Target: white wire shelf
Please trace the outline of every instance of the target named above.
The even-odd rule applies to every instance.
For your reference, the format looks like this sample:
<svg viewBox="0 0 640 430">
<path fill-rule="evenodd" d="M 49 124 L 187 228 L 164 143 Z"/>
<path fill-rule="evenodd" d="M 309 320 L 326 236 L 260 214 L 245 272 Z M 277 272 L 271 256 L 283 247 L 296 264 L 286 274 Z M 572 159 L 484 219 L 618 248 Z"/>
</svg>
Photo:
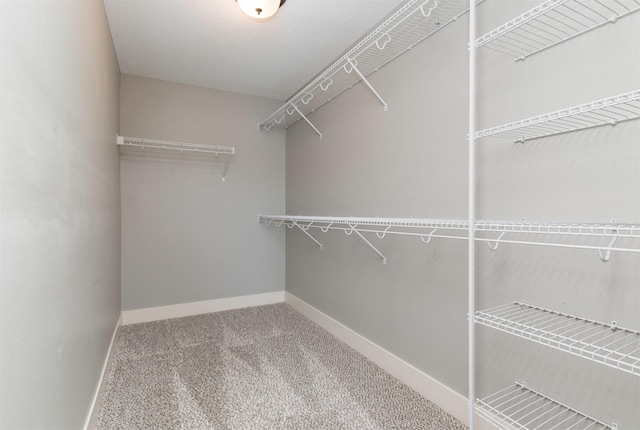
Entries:
<svg viewBox="0 0 640 430">
<path fill-rule="evenodd" d="M 317 109 L 357 83 L 363 81 L 383 105 L 386 111 L 386 103 L 365 78 L 407 51 L 434 33 L 443 28 L 468 10 L 468 0 L 408 0 L 379 26 L 359 41 L 343 55 L 318 75 L 300 91 L 295 94 L 281 107 L 259 124 L 259 129 L 267 131 L 274 127 L 287 127 L 303 118 L 321 136 L 320 132 L 305 116 Z"/>
<path fill-rule="evenodd" d="M 612 251 L 621 252 L 640 253 L 640 224 L 571 224 L 549 223 L 535 223 L 500 221 L 476 221 L 476 232 L 481 232 L 486 236 L 490 232 L 495 232 L 498 236 L 494 238 L 476 236 L 474 240 L 488 243 L 490 249 L 495 251 L 501 243 L 594 250 L 598 252 L 599 258 L 604 262 L 609 261 Z M 590 243 L 569 243 L 558 240 L 571 237 L 584 242 L 583 238 L 590 238 Z"/>
<path fill-rule="evenodd" d="M 614 126 L 621 122 L 640 118 L 640 89 L 630 92 L 557 111 L 495 127 L 482 130 L 476 132 L 476 138 L 494 136 L 511 139 L 517 142 L 523 142 L 534 139 L 607 125 Z"/>
<path fill-rule="evenodd" d="M 547 346 L 636 375 L 640 376 L 640 332 L 619 327 L 615 321 L 608 324 L 527 304 L 523 300 L 482 311 L 476 311 L 475 321 L 479 324 L 489 327 Z"/>
<path fill-rule="evenodd" d="M 486 242 L 492 250 L 497 250 L 500 243 L 504 243 L 595 250 L 603 262 L 609 261 L 612 252 L 621 252 L 640 253 L 640 224 L 581 224 L 535 223 L 481 220 L 476 222 L 475 231 L 482 234 L 474 237 L 477 242 Z M 347 217 L 302 216 L 272 215 L 258 215 L 258 221 L 266 225 L 285 226 L 291 228 L 298 227 L 322 249 L 321 243 L 308 233 L 310 228 L 320 229 L 323 233 L 332 230 L 341 230 L 348 234 L 355 232 L 365 240 L 361 233 L 375 233 L 381 240 L 386 234 L 416 236 L 426 243 L 430 243 L 431 237 L 461 240 L 468 240 L 467 232 L 469 228 L 469 221 L 454 219 Z M 570 243 L 558 241 L 558 238 L 573 237 L 577 239 L 588 239 L 590 243 Z M 367 241 L 370 246 L 386 261 L 385 257 Z M 497 237 L 487 237 L 490 233 Z"/>
<path fill-rule="evenodd" d="M 147 149 L 176 151 L 185 152 L 193 152 L 205 154 L 213 154 L 216 156 L 226 156 L 222 174 L 222 181 L 225 181 L 228 168 L 228 164 L 231 156 L 235 154 L 235 148 L 233 147 L 211 145 L 172 141 L 120 136 L 118 134 L 117 139 L 117 144 L 122 148 L 140 148 L 143 150 Z"/>
<path fill-rule="evenodd" d="M 558 430 L 602 430 L 606 429 L 617 430 L 617 425 L 613 423 L 609 425 L 555 400 L 527 387 L 526 383 L 515 382 L 515 384 L 477 401 L 475 411 L 479 415 L 498 428 L 506 430 L 523 429 Z"/>
<path fill-rule="evenodd" d="M 517 60 L 523 60 L 530 56 L 590 31 L 608 23 L 614 23 L 619 19 L 640 10 L 640 0 L 547 0 L 532 9 L 476 39 L 476 46 L 489 48 L 513 57 Z"/>
<path fill-rule="evenodd" d="M 384 265 L 388 259 L 361 233 L 375 233 L 380 240 L 388 234 L 420 237 L 424 243 L 429 243 L 433 237 L 466 240 L 466 236 L 446 234 L 438 231 L 446 230 L 468 231 L 468 222 L 456 220 L 446 220 L 410 218 L 345 217 L 297 216 L 275 215 L 258 215 L 258 221 L 266 225 L 274 225 L 278 227 L 284 224 L 289 228 L 297 227 L 322 249 L 322 244 L 307 231 L 311 228 L 315 228 L 325 232 L 332 230 L 344 231 L 348 236 L 354 233 L 361 239 L 382 259 Z M 431 231 L 416 231 L 412 229 L 426 229 Z"/>
</svg>

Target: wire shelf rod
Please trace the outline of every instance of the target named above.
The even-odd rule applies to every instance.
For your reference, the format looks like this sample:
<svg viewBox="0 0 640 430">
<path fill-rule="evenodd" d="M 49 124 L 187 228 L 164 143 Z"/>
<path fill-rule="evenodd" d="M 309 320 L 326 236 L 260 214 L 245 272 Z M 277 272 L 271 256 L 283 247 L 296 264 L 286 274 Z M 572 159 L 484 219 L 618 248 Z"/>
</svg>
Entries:
<svg viewBox="0 0 640 430">
<path fill-rule="evenodd" d="M 547 0 L 532 9 L 492 30 L 476 39 L 476 47 L 486 47 L 521 60 L 584 34 L 609 23 L 613 23 L 622 18 L 640 10 L 640 0 Z"/>
<path fill-rule="evenodd" d="M 211 154 L 215 155 L 216 157 L 221 155 L 226 156 L 223 165 L 221 180 L 226 182 L 226 176 L 231 156 L 235 154 L 235 147 L 190 143 L 186 142 L 172 141 L 121 136 L 117 135 L 116 143 L 120 148 L 135 147 L 144 150 L 147 148 L 158 150 L 167 150 L 185 152 L 191 152 Z"/>
<path fill-rule="evenodd" d="M 517 222 L 508 221 L 480 220 L 475 223 L 475 231 L 484 232 L 544 235 L 567 236 L 601 237 L 610 238 L 616 237 L 623 238 L 640 239 L 640 224 L 586 224 Z M 400 218 L 376 217 L 347 217 L 303 216 L 269 215 L 259 215 L 260 222 L 265 223 L 277 221 L 292 221 L 316 224 L 346 225 L 390 227 L 433 228 L 447 230 L 467 230 L 469 225 L 467 221 L 456 219 Z M 479 240 L 494 241 L 497 239 L 481 238 Z"/>
<path fill-rule="evenodd" d="M 614 423 L 609 425 L 530 388 L 523 382 L 515 382 L 514 385 L 501 390 L 482 399 L 477 399 L 475 412 L 497 427 L 504 430 L 525 429 L 556 430 L 583 429 L 602 430 L 607 429 L 616 430 L 618 426 Z"/>
<path fill-rule="evenodd" d="M 530 140 L 607 125 L 615 125 L 621 122 L 640 118 L 640 89 L 615 96 L 572 107 L 483 130 L 476 132 L 476 138 L 494 136 L 512 139 L 517 142 L 523 142 Z"/>
<path fill-rule="evenodd" d="M 315 223 L 355 225 L 357 226 L 366 225 L 370 226 L 431 228 L 450 229 L 464 230 L 468 229 L 468 222 L 462 220 L 450 219 L 401 218 L 375 217 L 335 217 L 313 216 L 260 215 L 259 216 L 260 222 L 265 223 L 269 221 L 291 221 Z"/>
<path fill-rule="evenodd" d="M 482 311 L 476 311 L 475 321 L 479 324 L 559 350 L 629 373 L 640 376 L 640 332 L 620 327 L 614 321 L 608 324 L 581 317 L 527 304 L 523 301 L 513 301 L 515 302 Z"/>
<path fill-rule="evenodd" d="M 544 223 L 522 222 L 499 221 L 479 220 L 476 224 L 476 231 L 517 233 L 530 234 L 544 234 L 566 236 L 578 236 L 621 237 L 640 238 L 640 224 L 580 224 L 558 223 Z"/>
<path fill-rule="evenodd" d="M 212 153 L 218 155 L 235 155 L 235 148 L 231 147 L 211 145 L 173 141 L 169 141 L 132 137 L 118 136 L 117 144 L 123 147 L 130 146 L 145 148 L 162 149 L 182 151 L 189 151 L 207 153 Z"/>
<path fill-rule="evenodd" d="M 425 39 L 454 21 L 468 10 L 468 0 L 408 0 L 380 25 L 353 45 L 349 50 L 320 73 L 259 125 L 259 129 L 267 131 L 273 127 L 287 127 L 303 118 L 295 112 L 287 108 L 293 104 L 299 107 L 303 114 L 307 115 L 361 81 L 361 77 L 366 77 L 375 72 Z M 362 76 L 351 74 L 349 59 L 354 62 Z"/>
<path fill-rule="evenodd" d="M 630 224 L 555 224 L 533 223 L 516 223 L 501 221 L 477 221 L 475 232 L 499 234 L 498 238 L 493 238 L 474 236 L 476 242 L 486 242 L 492 250 L 497 250 L 499 244 L 503 243 L 577 249 L 598 251 L 601 261 L 608 262 L 611 252 L 640 253 L 640 242 L 618 244 L 618 239 L 629 241 L 640 240 L 640 225 Z M 303 226 L 306 231 L 310 228 L 319 228 L 324 232 L 331 230 L 351 231 L 356 230 L 363 233 L 374 233 L 381 239 L 387 234 L 419 237 L 424 243 L 428 243 L 432 237 L 458 240 L 468 240 L 467 236 L 451 234 L 446 231 L 468 231 L 468 222 L 457 220 L 435 219 L 402 218 L 348 217 L 290 216 L 278 216 L 259 215 L 259 222 L 267 225 L 274 224 L 278 227 L 282 224 Z M 561 243 L 550 241 L 554 236 L 565 237 L 606 238 L 610 239 L 608 244 Z M 509 238 L 503 238 L 507 234 L 531 234 L 541 239 L 530 240 Z M 417 231 L 405 231 L 409 229 L 429 229 L 431 232 Z M 390 230 L 397 227 L 401 230 Z"/>
</svg>

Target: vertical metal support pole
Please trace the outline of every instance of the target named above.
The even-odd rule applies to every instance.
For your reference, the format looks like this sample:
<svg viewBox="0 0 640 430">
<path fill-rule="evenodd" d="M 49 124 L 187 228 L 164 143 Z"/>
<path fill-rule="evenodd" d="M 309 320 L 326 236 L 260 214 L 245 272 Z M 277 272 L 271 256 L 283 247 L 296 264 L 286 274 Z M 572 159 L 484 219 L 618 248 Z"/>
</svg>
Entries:
<svg viewBox="0 0 640 430">
<path fill-rule="evenodd" d="M 386 103 L 379 94 L 368 81 L 352 61 L 351 59 L 348 59 L 348 61 L 351 66 L 353 70 L 355 70 L 361 79 L 375 96 L 376 96 L 383 105 L 384 112 L 385 111 L 387 111 L 387 105 Z"/>
<path fill-rule="evenodd" d="M 476 0 L 470 0 L 469 19 L 469 149 L 469 179 L 469 188 L 468 215 L 469 219 L 468 244 L 468 369 L 469 430 L 474 430 L 475 406 L 475 287 L 475 235 L 476 213 L 476 173 L 475 169 L 476 157 L 475 137 L 476 131 L 476 44 Z"/>
<path fill-rule="evenodd" d="M 316 127 L 307 119 L 297 107 L 295 104 L 290 105 L 296 110 L 301 117 L 302 118 L 309 124 L 320 137 L 322 140 L 322 135 Z"/>
</svg>

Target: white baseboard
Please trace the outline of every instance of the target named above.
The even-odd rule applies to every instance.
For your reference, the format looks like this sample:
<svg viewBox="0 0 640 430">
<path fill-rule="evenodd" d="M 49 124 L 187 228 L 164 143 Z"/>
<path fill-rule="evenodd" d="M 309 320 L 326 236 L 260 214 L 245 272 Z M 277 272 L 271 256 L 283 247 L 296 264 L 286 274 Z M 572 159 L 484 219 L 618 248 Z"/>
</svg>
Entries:
<svg viewBox="0 0 640 430">
<path fill-rule="evenodd" d="M 92 418 L 97 411 L 95 410 L 97 405 L 98 400 L 101 388 L 102 388 L 104 380 L 110 359 L 112 350 L 116 337 L 118 329 L 122 326 L 123 320 L 123 316 L 122 312 L 121 312 L 113 332 L 112 336 L 107 353 L 105 357 L 100 376 L 97 386 L 94 393 L 90 408 L 89 413 L 86 419 L 84 429 L 89 430 L 89 426 L 91 425 Z"/>
<path fill-rule="evenodd" d="M 424 397 L 431 401 L 456 418 L 467 425 L 469 421 L 468 412 L 468 401 L 465 397 L 386 350 L 329 316 L 288 292 L 285 292 L 285 302 L 336 337 L 369 359 L 388 373 L 416 391 Z M 482 430 L 494 428 L 476 416 L 475 424 L 477 429 Z"/>
<path fill-rule="evenodd" d="M 274 292 L 218 299 L 164 306 L 123 311 L 123 324 L 126 325 L 182 317 L 247 307 L 258 306 L 284 302 L 285 291 Z"/>
</svg>

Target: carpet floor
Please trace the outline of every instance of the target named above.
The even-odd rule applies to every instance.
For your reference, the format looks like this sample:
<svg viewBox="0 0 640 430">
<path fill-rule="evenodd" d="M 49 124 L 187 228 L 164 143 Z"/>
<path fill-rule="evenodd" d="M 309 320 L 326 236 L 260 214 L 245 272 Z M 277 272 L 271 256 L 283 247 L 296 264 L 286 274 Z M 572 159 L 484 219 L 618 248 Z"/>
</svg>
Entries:
<svg viewBox="0 0 640 430">
<path fill-rule="evenodd" d="M 365 429 L 369 430 L 416 429 L 463 430 L 466 426 L 382 370 L 370 361 L 284 303 L 127 326 L 122 327 L 118 334 L 111 367 L 97 421 L 97 430 L 118 429 L 241 429 L 254 430 L 269 429 L 314 430 Z"/>
</svg>

